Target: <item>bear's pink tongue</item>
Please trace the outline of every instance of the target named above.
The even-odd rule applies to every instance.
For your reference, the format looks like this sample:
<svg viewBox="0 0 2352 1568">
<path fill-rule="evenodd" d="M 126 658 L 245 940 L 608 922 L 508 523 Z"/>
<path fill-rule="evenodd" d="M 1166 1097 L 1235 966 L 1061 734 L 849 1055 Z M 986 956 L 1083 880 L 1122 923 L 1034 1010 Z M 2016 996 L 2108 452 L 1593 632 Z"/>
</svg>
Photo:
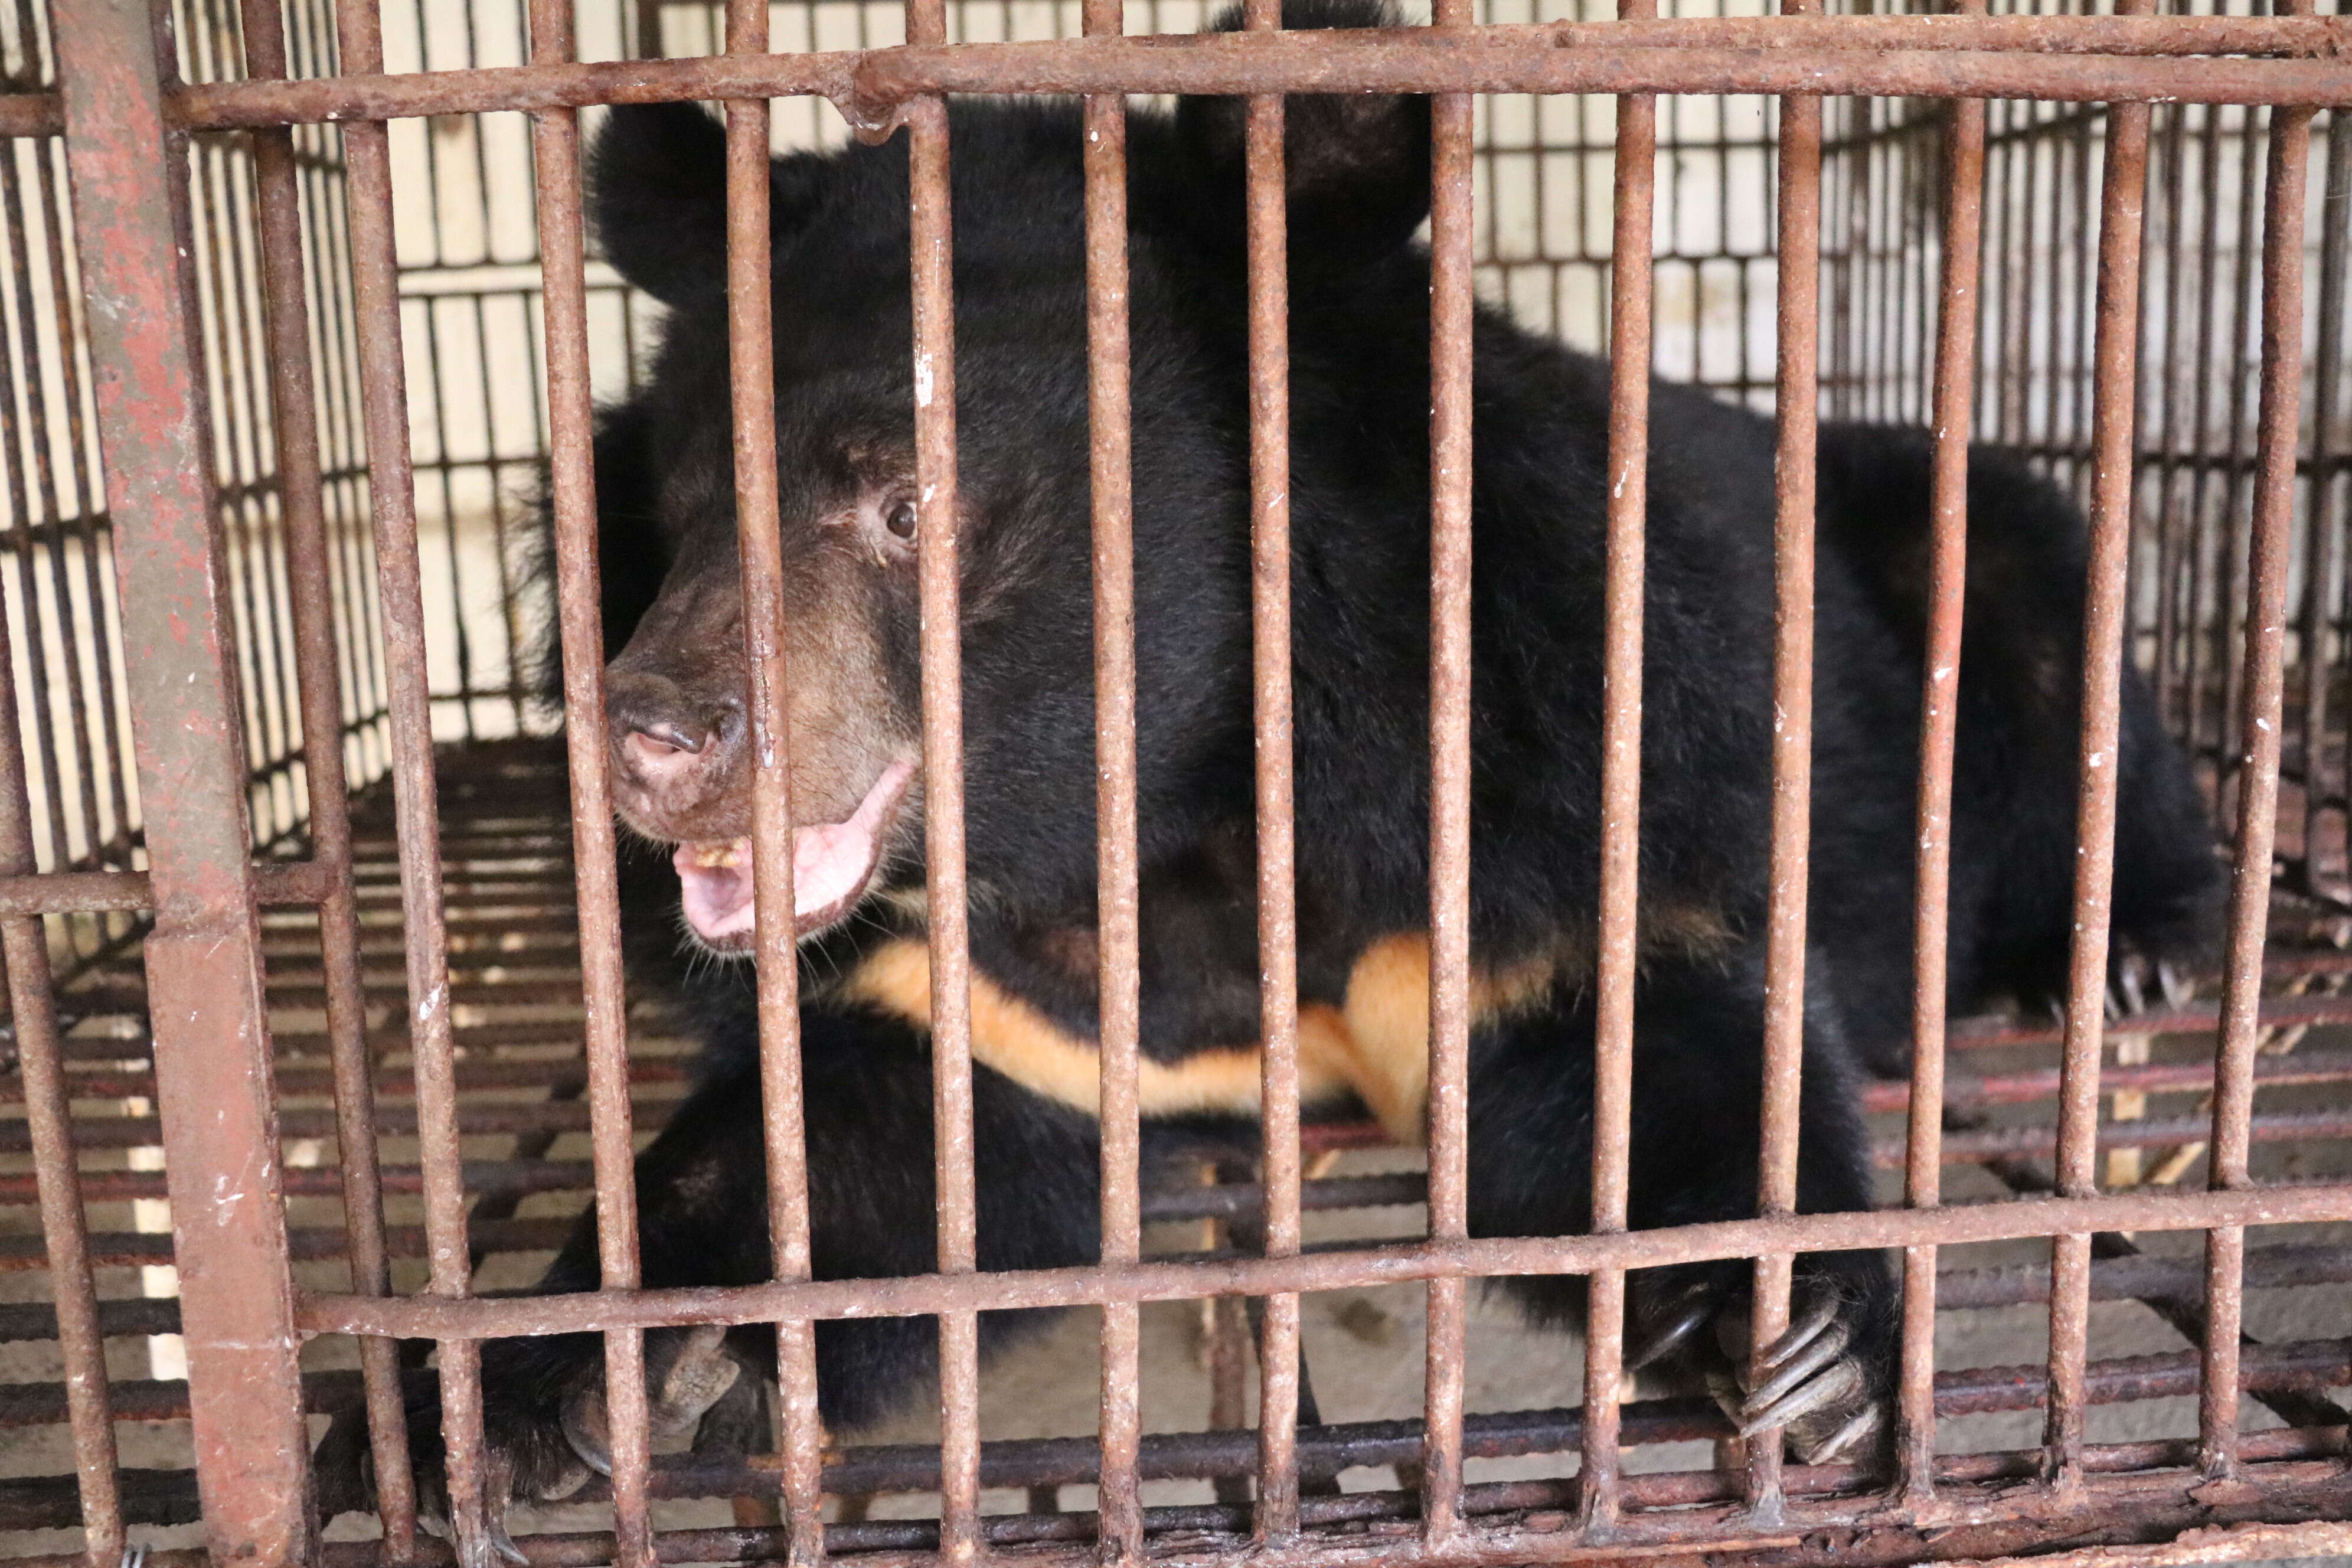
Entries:
<svg viewBox="0 0 2352 1568">
<path fill-rule="evenodd" d="M 900 760 L 885 770 L 846 822 L 797 827 L 794 832 L 793 876 L 796 931 L 805 934 L 842 917 L 862 896 L 878 858 L 882 836 L 894 817 L 915 770 L 911 760 Z M 755 929 L 756 910 L 751 840 L 742 837 L 730 842 L 680 844 L 672 858 L 681 881 L 683 912 L 697 934 L 711 944 L 740 948 Z"/>
</svg>

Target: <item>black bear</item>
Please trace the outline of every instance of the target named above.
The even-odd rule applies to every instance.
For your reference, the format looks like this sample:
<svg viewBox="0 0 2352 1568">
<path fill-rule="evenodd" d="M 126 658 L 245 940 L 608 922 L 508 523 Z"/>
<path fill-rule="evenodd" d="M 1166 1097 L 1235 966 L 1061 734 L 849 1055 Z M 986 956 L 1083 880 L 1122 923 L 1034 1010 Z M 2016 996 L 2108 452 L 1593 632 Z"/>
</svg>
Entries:
<svg viewBox="0 0 2352 1568">
<path fill-rule="evenodd" d="M 1095 1258 L 1095 791 L 1079 111 L 1068 102 L 957 101 L 950 110 L 981 1268 L 1055 1266 Z M 934 525 L 916 503 L 906 139 L 776 161 L 772 171 L 778 429 L 814 1266 L 826 1278 L 919 1273 L 933 1267 L 914 554 Z M 1353 1099 L 1414 1138 L 1423 1116 L 1427 921 L 1429 258 L 1427 100 L 1404 96 L 1292 99 L 1289 341 L 1301 1075 L 1312 1098 Z M 638 1163 L 644 1279 L 652 1288 L 762 1280 L 769 1273 L 755 1020 L 742 971 L 678 962 L 681 914 L 694 952 L 749 948 L 749 763 L 725 321 L 723 138 L 695 105 L 619 108 L 593 160 L 593 220 L 606 253 L 669 308 L 644 389 L 606 412 L 597 450 L 614 762 L 621 810 L 644 837 L 676 848 L 634 872 L 633 972 L 696 1018 L 709 1048 L 702 1084 Z M 1259 1022 L 1254 900 L 1242 120 L 1237 100 L 1201 98 L 1129 116 L 1146 1139 L 1248 1142 Z M 1484 1236 L 1555 1235 L 1589 1224 L 1607 366 L 1482 311 L 1475 325 L 1473 947 L 1476 1015 L 1470 1110 L 1471 1227 Z M 1769 421 L 1686 388 L 1654 391 L 1650 467 L 1632 1221 L 1638 1227 L 1753 1214 L 1769 799 L 1773 432 Z M 1867 1208 L 1873 1199 L 1854 1087 L 1865 1064 L 1902 1060 L 1907 1031 L 1929 446 L 1924 435 L 1841 426 L 1823 430 L 1811 951 L 1809 958 L 1800 1205 L 1807 1211 Z M 1950 986 L 1955 1003 L 2053 994 L 2069 942 L 2085 542 L 2081 520 L 2058 491 L 1991 453 L 1976 458 L 1957 802 Z M 1787 1426 L 1801 1456 L 1866 1454 L 1884 1425 L 1894 1282 L 1875 1255 L 1816 1255 L 1801 1260 L 1799 1321 L 1754 1394 L 1728 1396 L 1736 1420 Z M 2197 941 L 2217 878 L 2200 797 L 2137 679 L 2126 678 L 2115 903 L 2119 969 L 2132 989 Z M 602 1351 L 593 1337 L 493 1342 L 484 1348 L 487 1431 L 519 1498 L 556 1495 L 602 1458 Z M 1631 1354 L 1729 1373 L 1743 1263 L 1635 1277 Z M 927 1371 L 933 1328 L 919 1319 L 820 1324 L 822 1402 L 835 1426 L 855 1426 Z M 709 1409 L 735 1367 L 772 1366 L 766 1331 L 651 1335 L 658 1418 L 671 1429 Z M 1381 26 L 1385 0 L 1290 0 L 1290 26 Z M 551 1293 L 597 1283 L 593 1215 L 546 1274 Z M 1516 1281 L 1532 1310 L 1578 1308 L 1575 1279 Z M 437 1447 L 429 1399 L 415 1413 L 428 1463 Z"/>
</svg>

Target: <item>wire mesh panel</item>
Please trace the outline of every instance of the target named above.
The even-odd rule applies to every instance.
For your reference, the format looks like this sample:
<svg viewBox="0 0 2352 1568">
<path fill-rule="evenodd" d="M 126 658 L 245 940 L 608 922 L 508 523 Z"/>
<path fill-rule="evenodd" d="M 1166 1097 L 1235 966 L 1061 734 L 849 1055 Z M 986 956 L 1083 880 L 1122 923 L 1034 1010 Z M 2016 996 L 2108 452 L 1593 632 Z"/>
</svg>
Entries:
<svg viewBox="0 0 2352 1568">
<path fill-rule="evenodd" d="M 11 1555 L 352 1561 L 1534 1561 L 1704 1550 L 1778 1562 L 1988 1557 L 2121 1544 L 2179 1561 L 2345 1545 L 2351 923 L 2345 906 L 2342 22 L 2282 16 L 1769 16 L 1440 5 L 1426 29 L 1121 43 L 1193 30 L 1186 3 L 18 6 L 1 28 L 7 509 L 0 517 L 0 930 L 10 1029 L 0 1531 Z M 806 1118 L 794 748 L 809 611 L 780 554 L 806 455 L 781 447 L 772 153 L 895 133 L 908 149 L 908 592 L 924 866 L 898 890 L 921 914 L 921 1215 L 930 1270 L 828 1279 L 811 1220 L 828 1127 Z M 682 1279 L 631 1171 L 709 1072 L 691 1009 L 666 1007 L 619 916 L 641 869 L 615 840 L 598 403 L 642 384 L 667 310 L 589 252 L 583 159 L 610 102 L 718 100 L 766 1252 L 746 1276 Z M 982 1268 L 998 1152 L 978 1109 L 1007 1090 L 964 762 L 997 746 L 960 645 L 988 615 L 955 498 L 990 413 L 959 402 L 951 94 L 1080 93 L 1095 921 L 1062 961 L 1087 973 L 1099 1018 L 1070 1091 L 1095 1115 L 1083 1254 L 1017 1270 Z M 1328 914 L 1299 885 L 1293 616 L 1311 625 L 1312 460 L 1295 448 L 1293 332 L 1316 303 L 1285 141 L 1307 89 L 1431 94 L 1426 934 L 1404 982 L 1418 1095 L 1368 1120 L 1313 1107 L 1328 1013 L 1309 973 Z M 1151 570 L 1138 442 L 1162 368 L 1131 351 L 1130 119 L 1181 94 L 1234 96 L 1251 826 L 1226 918 L 1254 931 L 1255 1046 L 1235 1069 L 1262 1132 L 1169 1156 L 1144 998 L 1139 574 Z M 1591 994 L 1591 1199 L 1559 1237 L 1489 1234 L 1471 1187 L 1496 978 L 1473 946 L 1477 309 L 1608 356 L 1595 557 L 1598 877 L 1581 994 Z M 1645 570 L 1690 382 L 1769 415 L 1769 890 L 1752 944 L 1761 1035 L 1754 1217 L 1645 1228 L 1628 1175 L 1643 1079 Z M 1927 426 L 1905 591 L 1927 672 L 1909 1068 L 1855 1086 L 1884 1207 L 1800 1201 L 1811 942 L 1818 452 L 1841 420 Z M 2026 455 L 2089 512 L 2077 735 L 2068 718 L 2075 936 L 2055 1017 L 1946 1018 L 1944 895 L 1974 850 L 1954 847 L 1971 436 Z M 1643 1342 L 1659 1331 L 1644 1271 L 1730 1260 L 1746 1315 L 1706 1326 L 1744 1366 L 1819 1330 L 1798 1258 L 1832 1247 L 1900 1248 L 1902 1321 L 1889 1326 L 1882 1454 L 1785 1461 L 1696 1387 L 1659 1383 Z M 2206 974 L 2108 961 L 2121 669 L 2145 670 L 2235 849 L 2227 932 Z M 563 1487 L 509 1508 L 502 1370 L 531 1336 L 588 1336 L 604 1392 L 565 1405 Z M 912 1318 L 932 1407 L 898 1423 L 826 1431 L 817 1367 L 844 1323 Z M 726 1420 L 672 1418 L 682 1369 L 732 1326 L 761 1388 Z M 1524 1332 L 1472 1280 L 1584 1280 L 1582 1340 Z M 1001 1313 L 1081 1306 L 1099 1316 L 983 1363 Z"/>
</svg>

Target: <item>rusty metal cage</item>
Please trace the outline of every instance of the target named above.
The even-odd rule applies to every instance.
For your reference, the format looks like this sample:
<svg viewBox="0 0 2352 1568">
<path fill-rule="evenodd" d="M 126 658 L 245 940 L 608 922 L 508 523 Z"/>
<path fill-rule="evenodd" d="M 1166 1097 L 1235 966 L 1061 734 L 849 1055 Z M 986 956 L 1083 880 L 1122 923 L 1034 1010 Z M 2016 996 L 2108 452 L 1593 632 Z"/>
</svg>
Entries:
<svg viewBox="0 0 2352 1568">
<path fill-rule="evenodd" d="M 1279 7 L 1250 0 L 1242 36 L 1139 46 L 1121 35 L 1189 31 L 1193 0 L 32 0 L 0 8 L 0 954 L 5 955 L 0 1553 L 114 1568 L 132 1554 L 252 1565 L 442 1561 L 452 1549 L 418 1531 L 400 1411 L 399 1339 L 438 1341 L 458 1561 L 487 1562 L 477 1345 L 487 1336 L 598 1331 L 615 1394 L 614 1476 L 524 1536 L 530 1561 L 1524 1562 L 1701 1557 L 1791 1564 L 2116 1552 L 2134 1563 L 2284 1557 L 2352 1550 L 2352 18 L 2122 0 L 2111 13 L 1438 0 L 1429 25 L 1370 36 L 1272 36 Z M 737 1290 L 638 1290 L 633 1225 L 607 1226 L 603 1292 L 513 1298 L 592 1194 L 608 1215 L 632 1213 L 631 1154 L 686 1079 L 688 1045 L 630 1008 L 620 964 L 586 464 L 593 400 L 633 375 L 649 319 L 589 251 L 580 215 L 583 117 L 614 101 L 723 100 L 730 147 L 736 418 L 747 591 L 755 622 L 777 605 L 764 159 L 803 144 L 904 124 L 913 156 L 916 352 L 938 392 L 916 409 L 921 484 L 951 507 L 956 468 L 943 93 L 1085 94 L 1103 927 L 1103 1262 L 1041 1272 L 974 1271 L 953 534 L 925 531 L 924 750 L 940 1125 L 940 1274 L 903 1280 L 814 1280 L 805 1228 L 791 935 L 761 933 L 765 1081 L 778 1231 L 775 1283 Z M 1433 994 L 1426 1158 L 1365 1127 L 1299 1123 L 1286 752 L 1263 752 L 1258 792 L 1267 1153 L 1259 1167 L 1148 1189 L 1138 1171 L 1137 934 L 1123 158 L 1132 94 L 1249 94 L 1252 467 L 1261 733 L 1287 724 L 1286 300 L 1280 95 L 1287 89 L 1433 92 Z M 2070 485 L 2093 522 L 2074 984 L 2064 1017 L 1945 1019 L 1941 896 L 1955 719 L 1931 701 L 1921 778 L 1918 1050 L 1912 1080 L 1872 1086 L 1885 1205 L 1865 1215 L 1795 1213 L 1796 1093 L 1810 752 L 1811 462 L 1821 416 L 1904 420 L 1937 431 L 1932 647 L 1958 654 L 1965 442 L 2022 447 Z M 1591 1234 L 1473 1238 L 1465 1222 L 1470 304 L 1483 291 L 1612 363 L 1601 1083 Z M 1629 1231 L 1626 1215 L 1645 446 L 1649 370 L 1778 412 L 1780 696 L 1763 1211 L 1754 1220 Z M 1728 1430 L 1708 1405 L 1628 1393 L 1622 1359 L 1627 1269 L 1704 1257 L 1756 1259 L 1759 1345 L 1786 1321 L 1792 1254 L 1824 1244 L 1904 1251 L 1897 1470 L 1789 1466 L 1717 1446 Z M 2103 1017 L 2117 670 L 2152 675 L 2231 834 L 2236 864 L 2217 996 Z M 780 1326 L 781 1455 L 651 1454 L 641 1330 L 685 1321 Z M 936 1442 L 827 1448 L 816 1422 L 812 1323 L 830 1316 L 938 1314 L 941 1426 Z M 978 1314 L 1024 1304 L 1099 1309 L 1099 1417 L 1083 1434 L 983 1440 Z M 1591 1280 L 1580 1404 L 1472 1410 L 1471 1284 L 1500 1274 L 1569 1273 Z M 1416 1405 L 1391 1419 L 1319 1420 L 1302 1363 L 1303 1301 L 1370 1287 L 1422 1296 L 1426 1362 Z M 1215 1301 L 1208 1431 L 1160 1430 L 1139 1391 L 1145 1306 Z M 363 1405 L 373 1426 L 382 1518 L 321 1531 L 310 1516 L 315 1412 Z M 532 697 L 522 652 L 534 617 L 560 616 L 569 725 Z M 552 603 L 515 574 L 518 542 L 550 473 L 558 552 Z M 2023 1313 L 2047 1324 L 2032 1364 L 1982 1364 L 1969 1314 Z M 759 775 L 761 844 L 785 833 L 781 762 Z M 780 669 L 762 671 L 759 732 L 782 740 Z M 766 908 L 787 905 L 790 857 L 761 854 Z M 2172 1403 L 2117 1441 L 2112 1411 Z"/>
</svg>

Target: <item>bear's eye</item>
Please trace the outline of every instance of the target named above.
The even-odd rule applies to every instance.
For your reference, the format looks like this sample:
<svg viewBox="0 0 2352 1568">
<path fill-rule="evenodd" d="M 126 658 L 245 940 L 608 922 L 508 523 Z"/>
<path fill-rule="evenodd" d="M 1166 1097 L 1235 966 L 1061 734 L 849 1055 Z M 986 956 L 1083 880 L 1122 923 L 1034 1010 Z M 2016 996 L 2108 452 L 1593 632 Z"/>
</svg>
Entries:
<svg viewBox="0 0 2352 1568">
<path fill-rule="evenodd" d="M 902 498 L 894 503 L 886 515 L 886 526 L 892 534 L 900 539 L 910 539 L 915 535 L 917 525 L 917 507 L 912 498 Z"/>
</svg>

